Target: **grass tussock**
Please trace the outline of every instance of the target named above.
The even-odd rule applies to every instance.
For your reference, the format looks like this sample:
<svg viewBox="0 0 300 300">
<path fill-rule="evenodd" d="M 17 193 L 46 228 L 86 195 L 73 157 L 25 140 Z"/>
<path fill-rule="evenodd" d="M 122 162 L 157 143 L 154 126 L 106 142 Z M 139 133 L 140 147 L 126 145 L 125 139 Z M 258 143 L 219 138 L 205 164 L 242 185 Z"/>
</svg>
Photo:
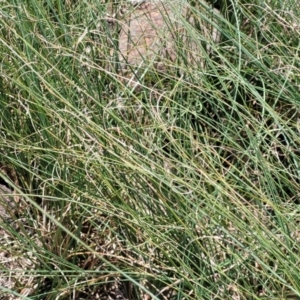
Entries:
<svg viewBox="0 0 300 300">
<path fill-rule="evenodd" d="M 182 2 L 186 7 L 182 10 L 166 2 L 178 20 L 163 19 L 172 33 L 172 55 L 159 51 L 147 57 L 139 51 L 140 59 L 133 64 L 120 50 L 119 34 L 133 7 L 127 4 L 90 1 L 2 0 L 0 11 L 0 169 L 0 219 L 0 299 L 202 299 L 297 299 L 300 295 L 299 264 L 300 179 L 299 50 L 300 10 L 297 1 L 199 1 Z M 157 29 L 158 41 L 163 45 L 170 37 Z"/>
</svg>

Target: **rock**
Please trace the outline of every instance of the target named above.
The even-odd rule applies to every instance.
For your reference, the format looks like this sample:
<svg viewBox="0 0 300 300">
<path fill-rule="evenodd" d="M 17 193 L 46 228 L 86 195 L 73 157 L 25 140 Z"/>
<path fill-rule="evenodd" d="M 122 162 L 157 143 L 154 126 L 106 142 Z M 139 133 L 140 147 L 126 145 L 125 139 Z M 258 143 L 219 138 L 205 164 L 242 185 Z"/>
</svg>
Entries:
<svg viewBox="0 0 300 300">
<path fill-rule="evenodd" d="M 120 61 L 125 65 L 138 65 L 144 62 L 147 64 L 153 60 L 176 60 L 176 43 L 181 37 L 183 41 L 187 42 L 183 28 L 184 20 L 187 10 L 180 2 L 175 6 L 170 7 L 170 4 L 162 2 L 143 2 L 135 6 L 126 14 L 124 19 L 121 24 L 121 30 L 119 38 Z"/>
</svg>

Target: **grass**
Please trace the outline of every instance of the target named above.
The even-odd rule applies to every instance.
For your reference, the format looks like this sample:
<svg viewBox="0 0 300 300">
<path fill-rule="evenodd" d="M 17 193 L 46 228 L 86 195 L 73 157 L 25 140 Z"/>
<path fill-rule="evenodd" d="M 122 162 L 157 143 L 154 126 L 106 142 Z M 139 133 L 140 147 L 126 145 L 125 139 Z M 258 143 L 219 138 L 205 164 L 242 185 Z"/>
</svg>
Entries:
<svg viewBox="0 0 300 300">
<path fill-rule="evenodd" d="M 119 11 L 121 5 L 96 1 L 10 1 L 2 0 L 1 4 L 0 37 L 1 76 L 0 81 L 0 151 L 1 183 L 12 190 L 0 200 L 5 204 L 8 196 L 18 201 L 18 206 L 7 211 L 8 216 L 2 216 L 0 251 L 0 299 L 116 299 L 121 292 L 127 299 L 296 299 L 300 296 L 299 273 L 299 223 L 300 217 L 299 160 L 300 129 L 299 118 L 299 4 L 295 1 L 216 1 L 222 14 L 212 10 L 211 4 L 190 1 L 191 23 L 181 20 L 199 52 L 192 49 L 177 36 L 178 45 L 176 62 L 160 56 L 165 71 L 155 68 L 155 64 L 142 63 L 137 73 L 137 86 L 129 85 L 119 63 L 117 28 L 108 23 L 106 13 Z M 220 33 L 217 40 L 211 39 L 212 31 Z"/>
</svg>

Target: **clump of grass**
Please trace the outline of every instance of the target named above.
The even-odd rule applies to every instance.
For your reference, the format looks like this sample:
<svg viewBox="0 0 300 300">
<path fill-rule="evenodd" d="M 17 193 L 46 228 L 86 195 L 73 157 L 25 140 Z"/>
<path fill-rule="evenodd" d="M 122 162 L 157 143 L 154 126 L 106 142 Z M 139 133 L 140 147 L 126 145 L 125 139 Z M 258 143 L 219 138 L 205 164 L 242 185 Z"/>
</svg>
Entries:
<svg viewBox="0 0 300 300">
<path fill-rule="evenodd" d="M 111 3 L 64 1 L 35 1 L 29 2 L 5 1 L 1 8 L 0 39 L 1 77 L 0 81 L 1 129 L 0 150 L 1 183 L 11 190 L 11 201 L 19 197 L 18 209 L 10 212 L 10 219 L 4 218 L 1 227 L 6 239 L 0 248 L 0 252 L 12 258 L 13 267 L 0 258 L 1 278 L 10 278 L 14 284 L 1 283 L 0 289 L 4 299 L 76 299 L 117 298 L 116 294 L 132 299 L 181 299 L 266 299 L 296 297 L 300 295 L 298 268 L 299 254 L 299 114 L 298 41 L 299 7 L 291 1 L 280 3 L 274 1 L 249 3 L 224 1 L 220 14 L 205 2 L 188 4 L 194 23 L 186 25 L 191 36 L 203 51 L 201 64 L 184 59 L 190 49 L 179 43 L 177 61 L 167 61 L 168 68 L 163 72 L 153 67 L 143 67 L 138 79 L 139 89 L 124 83 L 119 67 L 117 32 L 106 23 L 108 7 L 116 9 Z M 219 40 L 208 39 L 207 34 L 209 28 L 220 35 Z"/>
</svg>

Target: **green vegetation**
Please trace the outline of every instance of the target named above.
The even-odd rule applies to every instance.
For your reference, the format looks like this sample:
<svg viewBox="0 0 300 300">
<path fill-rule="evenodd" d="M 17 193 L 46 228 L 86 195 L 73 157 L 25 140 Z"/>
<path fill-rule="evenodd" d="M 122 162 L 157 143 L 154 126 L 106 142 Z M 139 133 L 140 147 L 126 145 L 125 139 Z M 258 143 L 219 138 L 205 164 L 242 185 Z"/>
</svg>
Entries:
<svg viewBox="0 0 300 300">
<path fill-rule="evenodd" d="M 300 93 L 299 60 L 300 9 L 298 1 L 212 1 L 208 4 L 200 1 L 191 1 L 188 6 L 193 22 L 182 21 L 190 37 L 201 51 L 201 61 L 187 58 L 193 50 L 177 35 L 178 46 L 176 60 L 160 57 L 165 67 L 162 71 L 153 64 L 141 63 L 135 84 L 127 84 L 126 75 L 120 67 L 118 48 L 118 26 L 108 21 L 107 12 L 118 12 L 121 5 L 88 0 L 1 0 L 0 5 L 0 169 L 0 183 L 11 189 L 11 198 L 19 199 L 18 207 L 9 209 L 6 216 L 2 216 L 0 246 L 0 299 L 118 299 L 113 293 L 123 293 L 126 299 L 296 299 L 300 296 L 299 248 L 300 234 Z M 211 8 L 212 2 L 218 2 L 222 15 Z M 209 38 L 216 30 L 220 33 L 218 39 Z M 14 284 L 4 284 L 5 278 Z"/>
</svg>

